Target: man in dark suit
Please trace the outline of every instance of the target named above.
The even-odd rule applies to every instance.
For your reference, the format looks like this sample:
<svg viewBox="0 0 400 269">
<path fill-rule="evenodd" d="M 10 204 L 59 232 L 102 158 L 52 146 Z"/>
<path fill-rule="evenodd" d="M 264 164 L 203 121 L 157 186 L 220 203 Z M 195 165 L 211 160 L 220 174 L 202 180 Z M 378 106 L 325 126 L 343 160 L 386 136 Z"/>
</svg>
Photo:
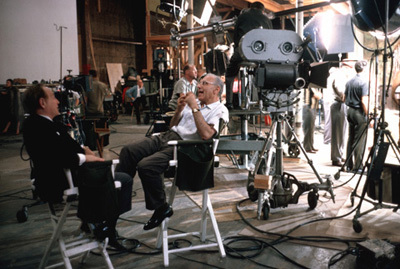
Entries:
<svg viewBox="0 0 400 269">
<path fill-rule="evenodd" d="M 24 121 L 23 128 L 23 136 L 25 146 L 34 166 L 35 186 L 39 197 L 44 201 L 55 203 L 62 201 L 63 191 L 69 187 L 64 172 L 64 168 L 68 168 L 73 171 L 86 162 L 101 162 L 105 159 L 96 156 L 88 147 L 83 147 L 76 142 L 68 133 L 65 125 L 60 122 L 52 120 L 60 114 L 58 108 L 59 102 L 56 98 L 52 90 L 42 84 L 38 84 L 27 89 L 24 94 L 24 98 L 23 102 L 25 111 L 31 115 Z M 114 179 L 121 182 L 120 209 L 120 214 L 131 210 L 132 178 L 124 173 L 116 173 Z M 100 229 L 109 231 L 104 235 L 110 238 L 110 245 L 114 245 L 118 246 L 116 239 L 115 227 L 117 219 L 106 224 L 107 228 L 103 227 Z"/>
</svg>

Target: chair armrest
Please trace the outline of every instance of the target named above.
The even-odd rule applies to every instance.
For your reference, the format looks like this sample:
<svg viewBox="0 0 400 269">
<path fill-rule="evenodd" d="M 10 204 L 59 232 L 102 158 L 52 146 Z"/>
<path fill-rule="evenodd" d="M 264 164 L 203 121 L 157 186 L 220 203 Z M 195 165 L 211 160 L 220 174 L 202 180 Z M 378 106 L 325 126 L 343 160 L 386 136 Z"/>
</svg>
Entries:
<svg viewBox="0 0 400 269">
<path fill-rule="evenodd" d="M 172 140 L 168 142 L 168 145 L 174 146 L 172 145 L 183 146 L 203 144 L 213 144 L 214 141 L 211 139 L 209 140 Z"/>
<path fill-rule="evenodd" d="M 76 199 L 79 192 L 77 187 L 75 187 L 73 181 L 71 171 L 70 169 L 64 169 L 64 172 L 66 176 L 69 186 L 69 188 L 65 190 L 64 189 L 65 200 L 67 201 L 71 201 Z"/>
<path fill-rule="evenodd" d="M 122 184 L 121 183 L 120 181 L 114 181 L 115 189 L 121 189 Z"/>
<path fill-rule="evenodd" d="M 115 178 L 115 171 L 116 167 L 119 162 L 119 159 L 113 159 L 112 161 L 111 170 L 113 178 Z"/>
</svg>

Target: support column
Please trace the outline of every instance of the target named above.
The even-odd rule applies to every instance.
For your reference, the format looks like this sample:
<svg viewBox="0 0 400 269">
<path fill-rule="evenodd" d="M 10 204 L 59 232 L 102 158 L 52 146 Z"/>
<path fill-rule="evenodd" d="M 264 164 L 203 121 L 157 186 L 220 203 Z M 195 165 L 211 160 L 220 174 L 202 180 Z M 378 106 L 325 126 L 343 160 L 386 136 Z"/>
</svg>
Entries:
<svg viewBox="0 0 400 269">
<path fill-rule="evenodd" d="M 301 133 L 302 115 L 301 111 L 303 106 L 304 101 L 301 97 L 299 102 L 295 105 L 295 127 L 294 125 L 295 132 L 298 137 L 303 137 L 299 134 Z M 297 32 L 302 39 L 303 37 L 304 15 L 304 12 L 297 12 L 296 15 L 296 34 Z M 296 7 L 297 8 L 299 8 L 303 6 L 303 0 L 297 0 Z"/>
<path fill-rule="evenodd" d="M 194 37 L 192 36 L 188 38 L 188 63 L 190 64 L 194 64 Z M 192 29 L 193 27 L 193 0 L 189 0 L 189 6 L 187 12 L 188 13 L 187 18 L 187 27 L 188 29 Z"/>
</svg>

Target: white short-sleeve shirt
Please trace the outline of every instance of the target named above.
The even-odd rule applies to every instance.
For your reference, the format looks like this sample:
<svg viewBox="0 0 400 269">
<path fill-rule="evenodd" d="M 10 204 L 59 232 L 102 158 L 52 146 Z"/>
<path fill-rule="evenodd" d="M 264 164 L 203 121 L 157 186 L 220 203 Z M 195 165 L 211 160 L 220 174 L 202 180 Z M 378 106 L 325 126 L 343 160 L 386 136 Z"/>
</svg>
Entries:
<svg viewBox="0 0 400 269">
<path fill-rule="evenodd" d="M 192 140 L 201 139 L 198 133 L 191 108 L 187 104 L 182 112 L 181 119 L 178 125 L 172 127 L 171 129 L 179 134 L 183 140 Z M 200 103 L 198 100 L 200 114 L 202 112 L 203 117 L 207 123 L 213 125 L 213 127 L 218 133 L 219 129 L 219 121 L 221 117 L 225 122 L 229 122 L 229 113 L 227 107 L 219 101 L 212 103 L 201 108 Z"/>
</svg>

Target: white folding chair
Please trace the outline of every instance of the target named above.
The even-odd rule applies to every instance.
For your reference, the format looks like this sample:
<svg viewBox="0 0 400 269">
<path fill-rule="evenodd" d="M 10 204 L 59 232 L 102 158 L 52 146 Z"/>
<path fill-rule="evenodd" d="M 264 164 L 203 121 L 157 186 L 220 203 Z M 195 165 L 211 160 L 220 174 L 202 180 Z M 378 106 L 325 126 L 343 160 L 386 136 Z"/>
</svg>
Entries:
<svg viewBox="0 0 400 269">
<path fill-rule="evenodd" d="M 91 250 L 99 250 L 108 268 L 114 268 L 107 252 L 108 238 L 107 238 L 102 242 L 97 241 L 93 236 L 82 233 L 80 235 L 65 239 L 62 234 L 63 228 L 72 205 L 78 198 L 78 188 L 74 186 L 70 169 L 64 169 L 69 185 L 69 189 L 64 190 L 64 198 L 65 204 L 61 213 L 57 211 L 52 203 L 49 203 L 49 209 L 54 230 L 52 234 L 51 239 L 47 246 L 44 254 L 40 263 L 39 268 L 51 268 L 62 265 L 64 264 L 65 268 L 72 268 L 71 259 L 81 257 L 81 263 L 83 263 Z M 58 244 L 63 261 L 59 263 L 48 266 L 47 265 L 51 252 L 56 244 Z M 114 177 L 115 166 L 118 162 L 118 160 L 114 160 L 112 164 L 112 173 Z M 115 181 L 115 188 L 121 188 L 121 183 L 117 181 Z"/>
<path fill-rule="evenodd" d="M 202 192 L 202 197 L 201 216 L 200 231 L 168 235 L 168 225 L 170 218 L 166 218 L 162 223 L 159 229 L 156 246 L 160 248 L 162 244 L 164 263 L 165 268 L 169 266 L 169 254 L 194 250 L 209 248 L 218 247 L 221 257 L 225 257 L 226 255 L 216 219 L 214 213 L 210 198 L 208 194 L 208 189 L 204 189 Z M 214 139 L 211 141 L 170 141 L 168 145 L 174 146 L 174 159 L 170 161 L 169 165 L 178 169 L 179 160 L 177 159 L 178 153 L 178 147 L 183 144 L 188 145 L 192 143 L 193 145 L 201 143 L 213 143 L 214 163 L 218 157 L 215 154 L 219 139 Z M 199 236 L 201 241 L 203 244 L 193 245 L 188 247 L 173 249 L 169 249 L 168 240 L 178 238 L 189 236 L 190 235 L 195 236 Z M 214 238 L 217 242 L 206 243 L 207 229 L 207 212 L 211 220 L 214 233 Z M 175 175 L 169 196 L 169 204 L 172 206 L 177 189 L 176 180 L 177 171 L 175 171 Z"/>
</svg>

